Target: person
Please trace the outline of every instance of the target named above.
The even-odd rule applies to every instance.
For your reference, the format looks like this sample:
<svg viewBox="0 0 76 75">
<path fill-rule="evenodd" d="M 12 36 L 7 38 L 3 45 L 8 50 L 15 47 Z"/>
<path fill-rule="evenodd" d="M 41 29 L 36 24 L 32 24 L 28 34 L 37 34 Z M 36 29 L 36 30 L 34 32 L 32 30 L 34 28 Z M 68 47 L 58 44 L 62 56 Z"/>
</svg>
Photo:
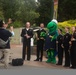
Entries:
<svg viewBox="0 0 76 75">
<path fill-rule="evenodd" d="M 10 26 L 10 32 L 12 33 L 12 37 L 15 35 L 13 26 Z"/>
<path fill-rule="evenodd" d="M 6 29 L 7 29 L 8 25 L 7 23 L 4 23 L 3 27 Z"/>
<path fill-rule="evenodd" d="M 36 56 L 37 56 L 36 60 L 33 61 L 41 61 L 42 63 L 43 57 L 43 51 L 45 38 L 44 38 L 46 34 L 46 32 L 44 28 L 44 23 L 41 23 L 40 26 L 40 28 L 37 32 L 37 37 L 36 35 L 37 43 L 37 52 Z"/>
<path fill-rule="evenodd" d="M 22 29 L 21 36 L 23 38 L 23 51 L 22 51 L 22 59 L 25 60 L 25 56 L 26 56 L 26 50 L 27 50 L 27 60 L 30 61 L 31 56 L 30 55 L 31 55 L 31 39 L 33 37 L 33 30 L 32 29 L 30 29 L 30 22 L 26 22 L 26 24 L 24 29 Z M 27 49 L 26 48 L 27 48 Z"/>
<path fill-rule="evenodd" d="M 4 62 L 6 69 L 8 67 L 9 59 L 9 48 L 10 50 L 9 43 L 9 37 L 13 36 L 12 35 L 12 33 L 4 28 L 4 25 L 3 20 L 0 19 L 0 39 L 4 41 L 8 41 L 7 42 L 5 47 L 1 47 L 0 45 L 0 51 L 3 51 L 4 53 Z"/>
<path fill-rule="evenodd" d="M 50 20 L 52 21 L 47 24 L 47 28 L 49 31 L 48 30 L 48 35 L 46 36 L 45 43 L 45 49 L 47 53 L 48 57 L 47 61 L 45 62 L 48 63 L 56 64 L 56 41 L 58 34 L 57 29 L 57 25 L 58 23 L 56 19 L 52 19 L 54 20 Z"/>
<path fill-rule="evenodd" d="M 70 28 L 69 30 L 69 27 L 65 27 L 65 32 L 66 32 L 63 39 L 63 43 L 65 56 L 65 63 L 64 67 L 70 67 L 70 50 L 69 49 L 70 47 L 71 35 L 69 32 Z"/>
<path fill-rule="evenodd" d="M 12 23 L 13 21 L 14 23 L 14 20 L 10 18 L 9 18 L 7 23 L 8 25 Z"/>
<path fill-rule="evenodd" d="M 70 51 L 71 59 L 71 64 L 72 66 L 70 68 L 76 69 L 76 27 L 72 27 L 72 32 L 73 32 L 71 40 L 71 47 Z"/>
<path fill-rule="evenodd" d="M 62 29 L 58 29 L 58 34 L 60 35 L 58 35 L 56 43 L 57 43 L 58 49 L 58 63 L 55 65 L 62 65 L 63 59 L 63 46 L 62 48 L 63 40 Z"/>
<path fill-rule="evenodd" d="M 10 42 L 12 38 L 13 36 L 14 38 L 14 34 L 15 36 L 13 25 L 12 27 L 11 25 L 9 30 L 12 34 L 13 35 L 9 38 L 8 43 L 9 50 L 11 47 L 10 46 Z M 13 23 L 13 21 L 10 17 L 8 20 L 9 21 L 5 23 L 3 20 L 3 24 L 4 22 L 3 27 L 5 29 L 7 29 L 9 25 L 9 24 Z M 9 63 L 10 65 L 12 61 L 11 57 L 11 53 L 12 54 L 10 50 L 9 52 Z M 11 59 L 11 60 L 10 61 L 10 59 Z"/>
<path fill-rule="evenodd" d="M 9 18 L 7 23 L 6 24 L 3 20 L 4 25 L 3 26 L 6 30 L 8 26 L 8 25 L 12 23 L 14 21 L 10 18 Z M 15 34 L 13 28 L 14 30 L 13 26 L 10 26 L 10 31 L 12 34 L 13 37 Z"/>
<path fill-rule="evenodd" d="M 70 29 L 72 30 L 72 35 L 75 31 L 76 27 L 74 26 Z"/>
<path fill-rule="evenodd" d="M 13 28 L 13 26 L 10 26 L 10 30 L 9 30 L 12 34 L 12 35 L 9 39 L 8 42 L 8 46 L 10 49 L 10 43 L 11 37 L 13 37 L 15 34 Z M 4 25 L 3 23 L 3 28 L 6 29 L 7 29 L 8 25 L 12 23 L 13 22 L 11 18 L 9 18 L 7 23 L 6 24 L 3 20 Z"/>
</svg>

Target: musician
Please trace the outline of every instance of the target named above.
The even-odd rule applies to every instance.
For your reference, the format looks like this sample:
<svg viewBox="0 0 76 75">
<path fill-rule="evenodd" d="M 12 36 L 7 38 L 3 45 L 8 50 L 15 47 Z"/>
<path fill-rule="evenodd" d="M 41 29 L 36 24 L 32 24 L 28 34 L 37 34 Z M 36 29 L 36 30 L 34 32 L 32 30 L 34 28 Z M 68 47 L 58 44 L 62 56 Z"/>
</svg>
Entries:
<svg viewBox="0 0 76 75">
<path fill-rule="evenodd" d="M 27 50 L 27 60 L 30 61 L 31 55 L 31 44 L 30 46 L 31 39 L 33 36 L 33 32 L 31 28 L 30 30 L 30 22 L 26 22 L 25 28 L 23 30 L 22 28 L 21 36 L 23 39 L 23 48 L 22 55 L 22 59 L 25 60 L 26 52 Z"/>
<path fill-rule="evenodd" d="M 44 28 L 44 24 L 42 23 L 40 24 L 40 28 L 37 32 L 37 37 L 36 35 L 37 41 L 37 56 L 36 60 L 33 61 L 41 61 L 42 63 L 43 57 L 43 50 L 44 46 L 45 38 L 44 38 L 46 34 L 46 32 Z"/>
</svg>

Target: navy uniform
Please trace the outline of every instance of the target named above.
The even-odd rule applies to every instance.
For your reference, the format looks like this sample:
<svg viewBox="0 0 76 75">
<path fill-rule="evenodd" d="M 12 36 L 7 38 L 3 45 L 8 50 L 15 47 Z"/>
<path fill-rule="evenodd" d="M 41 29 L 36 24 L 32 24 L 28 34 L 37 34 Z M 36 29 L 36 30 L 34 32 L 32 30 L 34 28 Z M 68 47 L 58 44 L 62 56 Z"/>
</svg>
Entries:
<svg viewBox="0 0 76 75">
<path fill-rule="evenodd" d="M 37 42 L 37 59 L 33 61 L 40 61 L 38 60 L 42 61 L 43 57 L 43 51 L 45 39 L 44 37 L 46 33 L 47 32 L 43 29 L 39 29 L 37 32 L 37 39 L 38 37 Z M 44 36 L 41 36 L 42 33 L 44 33 Z"/>
<path fill-rule="evenodd" d="M 23 49 L 22 56 L 23 60 L 25 60 L 26 52 L 26 47 L 27 49 L 27 60 L 30 60 L 31 51 L 30 46 L 31 48 L 30 41 L 31 43 L 31 39 L 33 36 L 33 30 L 32 29 L 28 29 L 28 31 L 25 27 L 25 29 L 22 29 L 21 36 L 23 39 Z M 25 35 L 27 34 L 29 36 L 31 37 L 27 39 Z"/>
<path fill-rule="evenodd" d="M 57 38 L 57 42 L 58 50 L 58 61 L 57 65 L 62 65 L 63 59 L 63 46 L 62 48 L 63 40 L 63 35 L 59 34 Z"/>
<path fill-rule="evenodd" d="M 70 33 L 66 33 L 64 36 L 63 43 L 65 55 L 65 63 L 64 67 L 70 67 L 70 52 L 69 54 L 70 50 L 69 52 L 70 45 L 69 43 L 71 40 L 71 34 Z"/>
<path fill-rule="evenodd" d="M 72 36 L 71 44 L 71 48 L 70 52 L 71 56 L 71 64 L 72 66 L 70 67 L 76 69 L 76 31 L 75 31 Z"/>
</svg>

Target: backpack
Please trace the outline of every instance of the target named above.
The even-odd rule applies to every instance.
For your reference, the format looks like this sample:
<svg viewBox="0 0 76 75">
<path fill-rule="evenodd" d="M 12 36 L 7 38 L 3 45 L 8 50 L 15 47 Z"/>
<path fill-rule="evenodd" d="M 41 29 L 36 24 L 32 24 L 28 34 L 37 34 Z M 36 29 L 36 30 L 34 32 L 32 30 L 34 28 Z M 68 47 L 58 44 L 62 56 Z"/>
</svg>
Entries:
<svg viewBox="0 0 76 75">
<path fill-rule="evenodd" d="M 22 58 L 15 58 L 17 59 L 12 59 L 12 66 L 21 66 L 25 63 L 24 62 Z"/>
<path fill-rule="evenodd" d="M 8 41 L 9 40 L 5 41 L 0 38 L 0 46 L 1 48 L 5 48 L 8 42 Z"/>
</svg>

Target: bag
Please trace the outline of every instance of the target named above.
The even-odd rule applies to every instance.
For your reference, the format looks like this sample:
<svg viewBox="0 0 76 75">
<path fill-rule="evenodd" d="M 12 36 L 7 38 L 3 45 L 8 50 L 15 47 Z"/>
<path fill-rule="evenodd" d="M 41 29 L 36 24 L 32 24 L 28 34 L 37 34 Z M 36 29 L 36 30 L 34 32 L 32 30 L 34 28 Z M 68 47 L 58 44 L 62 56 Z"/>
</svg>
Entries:
<svg viewBox="0 0 76 75">
<path fill-rule="evenodd" d="M 8 39 L 7 41 L 5 41 L 0 38 L 0 47 L 5 48 L 7 43 L 8 43 Z"/>
<path fill-rule="evenodd" d="M 24 62 L 23 59 L 19 58 L 15 58 L 17 59 L 12 59 L 12 65 L 15 66 L 22 66 Z"/>
</svg>

